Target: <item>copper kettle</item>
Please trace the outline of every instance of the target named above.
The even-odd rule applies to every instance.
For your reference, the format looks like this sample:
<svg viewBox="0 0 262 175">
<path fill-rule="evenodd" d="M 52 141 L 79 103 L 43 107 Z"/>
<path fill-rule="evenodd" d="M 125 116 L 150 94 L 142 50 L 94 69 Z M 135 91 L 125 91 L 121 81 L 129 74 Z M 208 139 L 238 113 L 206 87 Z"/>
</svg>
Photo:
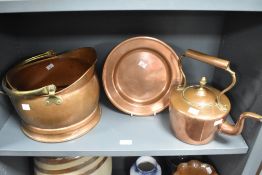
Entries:
<svg viewBox="0 0 262 175">
<path fill-rule="evenodd" d="M 182 141 L 186 143 L 193 144 L 206 144 L 212 140 L 216 131 L 220 131 L 227 134 L 234 135 L 240 134 L 242 131 L 245 119 L 250 118 L 262 121 L 262 116 L 251 112 L 245 112 L 241 114 L 239 119 L 235 125 L 231 125 L 225 121 L 231 109 L 231 105 L 229 100 L 225 93 L 231 89 L 236 83 L 236 79 L 235 72 L 230 69 L 230 62 L 222 59 L 211 56 L 192 50 L 187 50 L 182 57 L 190 57 L 197 60 L 210 64 L 223 69 L 231 74 L 232 78 L 232 82 L 227 88 L 222 91 L 218 90 L 213 87 L 207 85 L 207 79 L 203 76 L 199 85 L 186 86 L 186 78 L 184 74 L 180 63 L 180 68 L 184 79 L 184 83 L 180 86 L 173 90 L 170 100 L 170 108 L 169 106 L 171 125 L 173 130 L 176 137 Z"/>
</svg>

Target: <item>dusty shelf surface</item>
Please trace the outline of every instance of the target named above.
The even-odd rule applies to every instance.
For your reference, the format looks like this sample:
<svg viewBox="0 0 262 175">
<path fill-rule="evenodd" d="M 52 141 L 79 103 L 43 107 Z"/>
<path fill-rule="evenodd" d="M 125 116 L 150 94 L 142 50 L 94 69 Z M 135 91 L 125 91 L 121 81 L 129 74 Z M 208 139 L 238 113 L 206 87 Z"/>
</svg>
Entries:
<svg viewBox="0 0 262 175">
<path fill-rule="evenodd" d="M 197 0 L 199 1 L 193 0 L 182 1 L 180 0 L 130 0 L 124 3 L 122 0 L 110 0 L 112 1 L 104 0 L 97 0 L 93 1 L 81 0 L 74 0 L 73 2 L 70 0 L 12 0 L 0 0 L 0 13 L 5 13 L 28 12 L 43 12 L 66 11 L 107 11 L 140 10 L 189 10 L 214 11 L 262 11 L 262 0 Z"/>
<path fill-rule="evenodd" d="M 179 155 L 206 155 L 229 154 L 243 154 L 247 152 L 248 147 L 241 135 L 237 136 L 230 136 L 221 134 L 217 134 L 214 140 L 210 143 L 205 145 L 197 146 L 186 144 L 175 138 L 170 128 L 168 111 L 167 110 L 151 117 L 132 117 L 117 110 L 107 103 L 102 103 L 102 117 L 97 126 L 85 135 L 77 139 L 71 141 L 60 143 L 43 143 L 34 141 L 25 136 L 20 129 L 20 123 L 19 118 L 16 114 L 11 116 L 4 125 L 0 131 L 0 155 L 13 156 L 74 156 L 79 155 L 102 156 L 135 156 L 150 155 L 154 156 Z"/>
</svg>

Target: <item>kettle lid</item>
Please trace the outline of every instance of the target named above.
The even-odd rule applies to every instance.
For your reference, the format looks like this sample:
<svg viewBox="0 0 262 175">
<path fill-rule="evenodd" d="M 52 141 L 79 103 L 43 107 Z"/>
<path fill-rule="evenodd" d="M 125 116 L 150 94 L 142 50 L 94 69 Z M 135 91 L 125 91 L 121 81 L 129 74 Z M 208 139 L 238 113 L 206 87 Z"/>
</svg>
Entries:
<svg viewBox="0 0 262 175">
<path fill-rule="evenodd" d="M 183 88 L 181 87 L 175 88 L 177 89 L 172 92 L 170 99 L 170 109 L 174 110 L 183 114 L 189 117 L 202 119 L 207 120 L 220 119 L 227 115 L 229 112 L 231 107 L 230 102 L 226 95 L 223 94 L 219 100 L 218 97 L 219 96 L 221 92 L 218 90 L 210 86 L 207 86 L 207 79 L 204 77 L 201 78 L 200 84 L 196 85 L 188 86 Z"/>
<path fill-rule="evenodd" d="M 211 88 L 207 87 L 206 85 L 207 81 L 206 77 L 202 77 L 199 85 L 195 85 L 186 87 L 183 91 L 182 94 L 183 99 L 191 105 L 197 107 L 201 107 L 214 106 L 216 103 L 216 95 Z"/>
</svg>

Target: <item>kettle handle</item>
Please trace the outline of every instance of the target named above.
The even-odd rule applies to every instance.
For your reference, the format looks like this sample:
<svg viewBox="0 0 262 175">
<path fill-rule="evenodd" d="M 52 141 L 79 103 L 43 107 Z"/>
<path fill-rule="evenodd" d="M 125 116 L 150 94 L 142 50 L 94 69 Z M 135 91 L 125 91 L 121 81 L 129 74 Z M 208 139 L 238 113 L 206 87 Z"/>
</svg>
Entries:
<svg viewBox="0 0 262 175">
<path fill-rule="evenodd" d="M 230 61 L 219 58 L 202 53 L 191 49 L 189 49 L 182 55 L 181 59 L 183 57 L 189 57 L 194 59 L 220 68 L 223 69 L 231 74 L 232 80 L 231 84 L 226 88 L 222 91 L 220 93 L 217 97 L 217 102 L 220 108 L 224 110 L 226 110 L 226 107 L 221 104 L 220 101 L 221 96 L 225 93 L 231 89 L 232 89 L 236 82 L 236 77 L 235 72 L 230 69 Z M 186 78 L 182 70 L 181 68 L 181 70 L 184 78 L 186 81 Z M 184 81 L 184 87 L 186 84 L 185 83 Z"/>
<path fill-rule="evenodd" d="M 201 53 L 201 52 L 190 49 L 188 49 L 184 54 L 185 57 L 189 57 L 206 63 L 222 69 L 227 69 L 229 67 L 230 63 L 228 60 L 226 60 L 212 56 L 208 55 L 204 53 Z"/>
</svg>

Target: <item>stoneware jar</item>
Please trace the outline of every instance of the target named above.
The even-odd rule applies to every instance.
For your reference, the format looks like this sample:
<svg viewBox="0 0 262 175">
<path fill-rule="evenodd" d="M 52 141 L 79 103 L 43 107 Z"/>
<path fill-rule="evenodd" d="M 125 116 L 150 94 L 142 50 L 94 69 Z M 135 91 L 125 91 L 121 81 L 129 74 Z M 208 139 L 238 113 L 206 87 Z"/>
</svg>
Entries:
<svg viewBox="0 0 262 175">
<path fill-rule="evenodd" d="M 161 175 L 162 173 L 160 165 L 157 162 L 153 157 L 147 156 L 141 156 L 143 157 L 139 157 L 131 168 L 130 171 L 130 175 Z"/>
<path fill-rule="evenodd" d="M 34 158 L 34 174 L 37 175 L 111 175 L 112 173 L 112 158 L 110 157 L 84 157 L 79 156 L 75 157 L 40 157 Z"/>
</svg>

